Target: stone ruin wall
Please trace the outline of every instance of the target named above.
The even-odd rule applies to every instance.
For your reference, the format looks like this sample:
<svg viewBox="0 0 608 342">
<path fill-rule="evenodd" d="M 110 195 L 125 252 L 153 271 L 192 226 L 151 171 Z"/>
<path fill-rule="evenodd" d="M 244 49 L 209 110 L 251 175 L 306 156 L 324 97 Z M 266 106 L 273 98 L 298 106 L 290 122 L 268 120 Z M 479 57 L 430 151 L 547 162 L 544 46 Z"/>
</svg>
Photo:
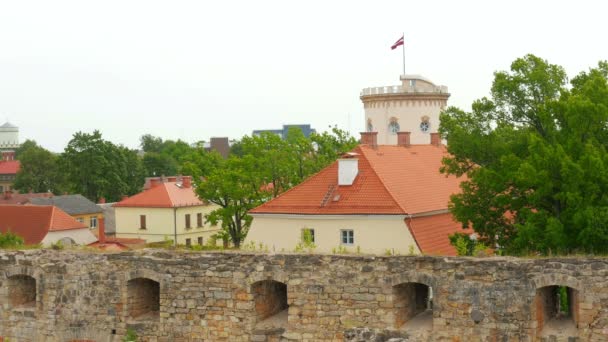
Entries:
<svg viewBox="0 0 608 342">
<path fill-rule="evenodd" d="M 419 309 L 421 300 L 398 292 L 419 287 L 402 284 L 413 283 L 428 285 L 432 290 L 432 328 L 416 339 L 410 335 L 410 340 L 452 341 L 539 341 L 537 328 L 546 318 L 541 317 L 543 291 L 536 290 L 549 285 L 569 286 L 577 296 L 573 303 L 577 323 L 576 334 L 570 341 L 608 341 L 608 258 L 554 258 L 544 259 L 431 257 L 427 256 L 395 256 L 277 255 L 234 253 L 193 253 L 153 250 L 107 254 L 73 251 L 32 250 L 0 253 L 0 336 L 15 341 L 121 341 L 128 329 L 134 329 L 143 341 L 343 341 L 346 332 L 358 327 L 391 332 L 416 309 L 404 308 L 410 303 Z M 261 325 L 262 316 L 285 305 L 280 299 L 259 300 L 275 291 L 281 293 L 281 285 L 286 285 L 287 315 L 282 328 L 266 328 Z M 35 301 L 31 301 L 31 284 L 35 279 Z M 131 317 L 134 310 L 139 317 Z"/>
</svg>

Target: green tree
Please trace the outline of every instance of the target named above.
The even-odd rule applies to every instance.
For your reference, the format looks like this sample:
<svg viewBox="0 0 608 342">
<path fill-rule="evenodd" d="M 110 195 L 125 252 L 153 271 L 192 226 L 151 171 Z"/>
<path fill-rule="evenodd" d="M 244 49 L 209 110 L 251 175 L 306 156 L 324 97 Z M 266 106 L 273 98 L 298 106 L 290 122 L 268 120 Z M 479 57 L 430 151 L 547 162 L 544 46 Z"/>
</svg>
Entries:
<svg viewBox="0 0 608 342">
<path fill-rule="evenodd" d="M 448 140 L 448 150 L 452 156 L 444 160 L 443 173 L 468 176 L 461 186 L 462 193 L 451 197 L 450 211 L 465 227 L 470 226 L 477 232 L 481 241 L 490 246 L 497 245 L 507 253 L 566 253 L 574 251 L 608 252 L 608 84 L 608 64 L 602 61 L 598 67 L 577 75 L 567 87 L 567 78 L 563 69 L 531 54 L 512 62 L 510 71 L 496 72 L 490 97 L 475 101 L 470 112 L 451 107 L 441 114 L 440 134 Z"/>
<path fill-rule="evenodd" d="M 58 161 L 58 156 L 39 146 L 33 140 L 29 140 L 20 147 L 19 158 L 21 166 L 16 176 L 14 184 L 14 188 L 22 192 L 47 192 L 49 191 L 57 194 L 65 191 L 65 180 L 62 172 L 60 172 Z"/>
<path fill-rule="evenodd" d="M 24 142 L 16 149 L 15 154 L 15 158 L 18 159 L 22 153 L 30 149 L 34 148 L 38 148 L 40 147 L 36 142 L 36 141 L 28 139 Z"/>
<path fill-rule="evenodd" d="M 358 141 L 347 132 L 338 128 L 337 126 L 330 127 L 332 130 L 321 133 L 313 133 L 310 138 L 315 149 L 314 159 L 315 161 L 313 170 L 311 174 L 317 172 L 333 162 L 343 154 L 350 151 L 358 145 Z"/>
<path fill-rule="evenodd" d="M 206 220 L 214 224 L 221 223 L 222 229 L 227 232 L 235 247 L 239 248 L 247 233 L 253 218 L 247 212 L 263 202 L 264 194 L 261 190 L 263 184 L 255 169 L 258 164 L 252 156 L 247 156 L 243 158 L 231 157 L 222 163 L 219 167 L 214 169 L 204 181 L 198 181 L 196 191 L 199 197 L 220 206 L 206 216 Z"/>
<path fill-rule="evenodd" d="M 265 185 L 271 185 L 269 189 L 273 197 L 293 186 L 295 182 L 296 170 L 296 165 L 294 162 L 294 156 L 288 143 L 280 137 L 275 134 L 264 132 L 258 136 L 247 137 L 246 135 L 241 141 L 244 157 L 248 160 L 251 165 L 250 171 L 253 177 L 256 177 L 259 183 Z"/>
<path fill-rule="evenodd" d="M 114 144 L 103 139 L 100 131 L 95 131 L 91 134 L 79 132 L 75 133 L 65 149 L 60 161 L 63 170 L 70 184 L 71 192 L 81 194 L 93 201 L 98 201 L 102 196 L 110 201 L 115 201 L 120 199 L 122 195 L 130 195 L 139 191 L 143 183 L 143 168 L 136 152 Z"/>
<path fill-rule="evenodd" d="M 163 139 L 159 137 L 152 136 L 151 134 L 145 134 L 140 137 L 140 146 L 144 152 L 155 152 L 160 153 L 162 149 L 163 145 Z"/>
<path fill-rule="evenodd" d="M 143 157 L 143 163 L 145 170 L 146 176 L 160 176 L 164 175 L 168 176 L 177 174 L 178 167 L 178 163 L 174 158 L 169 155 L 156 152 L 146 152 Z"/>
</svg>

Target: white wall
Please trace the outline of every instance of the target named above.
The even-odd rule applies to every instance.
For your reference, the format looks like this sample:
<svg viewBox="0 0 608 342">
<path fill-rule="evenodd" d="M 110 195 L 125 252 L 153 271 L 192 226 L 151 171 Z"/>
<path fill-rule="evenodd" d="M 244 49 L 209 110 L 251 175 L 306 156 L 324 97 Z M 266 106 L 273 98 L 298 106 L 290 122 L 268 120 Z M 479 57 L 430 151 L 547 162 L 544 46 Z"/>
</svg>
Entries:
<svg viewBox="0 0 608 342">
<path fill-rule="evenodd" d="M 74 229 L 58 231 L 49 231 L 41 243 L 46 246 L 55 243 L 63 238 L 67 237 L 72 239 L 76 244 L 81 245 L 86 245 L 97 241 L 97 239 L 92 233 L 89 228 L 83 228 L 81 229 Z"/>
<path fill-rule="evenodd" d="M 415 254 L 419 254 L 419 250 L 404 221 L 404 215 L 311 215 L 253 214 L 253 222 L 245 241 L 245 245 L 252 242 L 257 246 L 261 243 L 267 246 L 270 251 L 281 252 L 293 251 L 296 245 L 300 242 L 302 228 L 309 228 L 314 229 L 315 235 L 316 252 L 331 253 L 333 249 L 343 246 L 354 253 L 359 245 L 361 253 L 384 254 L 388 250 L 401 254 L 409 254 L 411 245 Z M 355 240 L 353 246 L 346 246 L 341 244 L 341 233 L 343 229 L 353 229 Z"/>
<path fill-rule="evenodd" d="M 174 214 L 174 208 L 150 208 L 128 207 L 115 207 L 116 236 L 120 238 L 138 238 L 146 240 L 148 242 L 158 242 L 163 241 L 166 237 L 171 240 L 175 240 L 175 230 L 177 230 L 177 244 L 185 244 L 187 238 L 191 239 L 191 244 L 197 244 L 198 237 L 203 237 L 203 243 L 206 244 L 209 238 L 214 234 L 219 231 L 220 227 L 204 223 L 204 215 L 217 208 L 215 205 L 204 205 L 200 206 L 184 207 L 178 208 Z M 185 214 L 191 214 L 191 228 L 186 230 L 185 223 Z M 146 229 L 140 229 L 140 215 L 146 215 Z M 197 213 L 202 213 L 203 217 L 203 227 L 197 227 Z"/>
</svg>

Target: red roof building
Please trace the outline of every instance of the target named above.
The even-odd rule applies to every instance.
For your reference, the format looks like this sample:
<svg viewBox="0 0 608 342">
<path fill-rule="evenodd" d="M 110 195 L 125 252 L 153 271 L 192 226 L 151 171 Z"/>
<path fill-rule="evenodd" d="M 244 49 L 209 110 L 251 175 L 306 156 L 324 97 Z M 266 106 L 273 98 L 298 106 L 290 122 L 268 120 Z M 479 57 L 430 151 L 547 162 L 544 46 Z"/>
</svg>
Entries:
<svg viewBox="0 0 608 342">
<path fill-rule="evenodd" d="M 205 219 L 206 215 L 218 208 L 199 199 L 193 186 L 190 176 L 176 177 L 148 178 L 146 190 L 114 204 L 115 213 L 116 239 L 142 239 L 148 243 L 171 240 L 179 244 L 189 245 L 198 244 L 205 244 L 213 235 L 219 231 L 219 227 L 208 224 Z"/>
<path fill-rule="evenodd" d="M 0 205 L 0 232 L 5 233 L 10 231 L 23 238 L 26 244 L 38 244 L 49 245 L 58 241 L 74 244 L 88 244 L 97 240 L 86 225 L 77 221 L 59 208 L 51 206 L 9 205 Z"/>
<path fill-rule="evenodd" d="M 254 218 L 247 240 L 264 244 L 275 249 L 293 250 L 300 238 L 302 229 L 313 229 L 318 250 L 328 252 L 340 247 L 357 248 L 363 252 L 408 254 L 413 251 L 426 254 L 455 255 L 456 251 L 449 243 L 448 235 L 463 231 L 460 224 L 454 221 L 448 211 L 449 196 L 460 191 L 459 185 L 463 179 L 445 175 L 439 172 L 443 158 L 448 155 L 445 146 L 434 136 L 434 144 L 422 145 L 410 145 L 405 138 L 402 144 L 377 146 L 373 140 L 359 146 L 342 158 L 276 198 L 250 211 Z"/>
</svg>

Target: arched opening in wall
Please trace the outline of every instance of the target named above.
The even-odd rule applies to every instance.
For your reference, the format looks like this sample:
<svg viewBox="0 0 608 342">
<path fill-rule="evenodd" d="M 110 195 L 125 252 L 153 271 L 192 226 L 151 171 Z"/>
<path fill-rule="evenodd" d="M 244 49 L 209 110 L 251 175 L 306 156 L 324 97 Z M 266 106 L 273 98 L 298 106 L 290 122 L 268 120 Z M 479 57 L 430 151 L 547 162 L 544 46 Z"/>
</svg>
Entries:
<svg viewBox="0 0 608 342">
<path fill-rule="evenodd" d="M 424 284 L 411 282 L 403 283 L 393 286 L 393 296 L 395 323 L 395 327 L 399 329 L 410 330 L 431 330 L 433 317 L 432 307 L 433 293 L 432 288 Z"/>
<path fill-rule="evenodd" d="M 283 283 L 272 280 L 264 280 L 252 284 L 251 290 L 253 297 L 255 307 L 256 321 L 256 329 L 271 329 L 284 328 L 287 326 L 288 316 L 287 285 Z"/>
<path fill-rule="evenodd" d="M 136 278 L 128 281 L 127 288 L 128 295 L 127 304 L 128 314 L 130 318 L 138 320 L 155 320 L 160 318 L 160 287 L 158 282 L 147 278 Z"/>
<path fill-rule="evenodd" d="M 535 299 L 535 317 L 537 324 L 537 330 L 539 337 L 553 335 L 567 337 L 577 337 L 577 332 L 579 299 L 577 290 L 566 286 L 552 285 L 554 286 L 547 286 L 537 289 Z"/>
<path fill-rule="evenodd" d="M 7 278 L 8 290 L 8 298 L 10 303 L 13 308 L 35 308 L 36 300 L 36 281 L 33 277 L 26 275 L 14 275 Z"/>
</svg>

